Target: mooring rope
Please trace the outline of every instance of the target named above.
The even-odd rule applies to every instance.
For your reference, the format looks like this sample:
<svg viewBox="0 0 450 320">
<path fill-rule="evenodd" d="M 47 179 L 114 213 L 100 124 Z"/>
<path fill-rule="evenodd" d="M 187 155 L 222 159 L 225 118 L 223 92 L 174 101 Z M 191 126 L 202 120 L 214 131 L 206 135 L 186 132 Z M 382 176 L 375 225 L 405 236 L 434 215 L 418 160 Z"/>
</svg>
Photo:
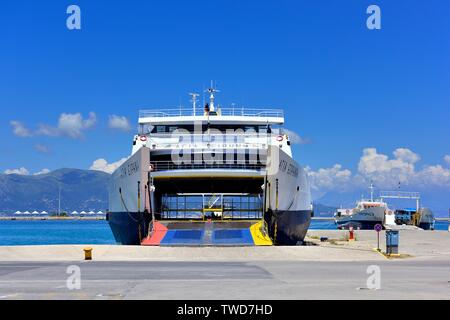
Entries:
<svg viewBox="0 0 450 320">
<path fill-rule="evenodd" d="M 133 218 L 128 209 L 123 198 L 122 191 L 120 187 L 119 190 L 119 191 L 122 204 L 122 207 L 125 208 L 126 211 L 128 215 L 134 222 L 139 223 L 140 221 L 141 220 L 137 220 Z"/>
</svg>

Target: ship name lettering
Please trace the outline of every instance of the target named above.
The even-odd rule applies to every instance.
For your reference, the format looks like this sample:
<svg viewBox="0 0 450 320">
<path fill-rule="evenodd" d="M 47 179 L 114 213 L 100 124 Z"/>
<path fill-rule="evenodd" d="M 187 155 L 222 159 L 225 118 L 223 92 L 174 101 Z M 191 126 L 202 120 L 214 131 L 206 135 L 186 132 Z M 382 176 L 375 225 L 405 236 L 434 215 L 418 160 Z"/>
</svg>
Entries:
<svg viewBox="0 0 450 320">
<path fill-rule="evenodd" d="M 121 177 L 128 176 L 130 176 L 138 172 L 139 170 L 139 165 L 137 161 L 133 162 L 132 162 L 127 165 L 122 167 L 121 170 Z"/>
</svg>

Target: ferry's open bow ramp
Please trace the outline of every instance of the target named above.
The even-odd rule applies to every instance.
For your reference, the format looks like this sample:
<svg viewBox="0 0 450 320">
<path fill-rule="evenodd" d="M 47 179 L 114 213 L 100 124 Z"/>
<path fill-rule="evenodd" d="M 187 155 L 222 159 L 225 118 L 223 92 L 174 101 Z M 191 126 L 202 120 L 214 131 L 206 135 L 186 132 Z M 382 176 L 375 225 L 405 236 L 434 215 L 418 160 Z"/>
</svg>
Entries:
<svg viewBox="0 0 450 320">
<path fill-rule="evenodd" d="M 262 222 L 248 221 L 232 221 L 222 222 L 212 221 L 200 222 L 196 221 L 190 222 L 172 222 L 167 221 L 163 222 L 153 222 L 153 229 L 145 239 L 141 243 L 141 245 L 150 246 L 267 246 L 273 244 L 271 240 L 266 233 Z"/>
</svg>

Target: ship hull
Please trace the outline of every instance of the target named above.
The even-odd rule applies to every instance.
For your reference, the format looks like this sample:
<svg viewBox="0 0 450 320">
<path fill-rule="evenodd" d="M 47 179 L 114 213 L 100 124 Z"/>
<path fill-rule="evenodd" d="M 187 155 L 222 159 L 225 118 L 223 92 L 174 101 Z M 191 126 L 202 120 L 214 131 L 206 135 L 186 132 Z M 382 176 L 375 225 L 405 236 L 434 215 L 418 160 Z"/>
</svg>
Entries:
<svg viewBox="0 0 450 320">
<path fill-rule="evenodd" d="M 426 222 L 422 222 L 419 224 L 419 228 L 423 229 L 424 230 L 434 230 L 434 223 Z"/>
<path fill-rule="evenodd" d="M 266 221 L 268 224 L 269 233 L 275 244 L 280 245 L 295 245 L 303 242 L 311 222 L 312 210 L 279 211 L 269 212 L 266 215 Z"/>
<path fill-rule="evenodd" d="M 275 245 L 291 245 L 302 244 L 310 225 L 312 212 L 305 209 L 305 211 L 279 211 L 267 214 L 266 221 L 268 220 L 269 233 Z M 148 228 L 150 221 L 150 217 L 143 213 L 114 212 L 108 213 L 107 218 L 111 229 L 117 244 L 126 245 L 140 245 L 143 239 L 148 232 Z"/>
<path fill-rule="evenodd" d="M 128 245 L 139 245 L 148 232 L 148 227 L 151 220 L 149 214 L 145 213 L 131 212 L 111 212 L 107 214 L 107 219 L 117 244 Z"/>
<path fill-rule="evenodd" d="M 419 227 L 425 230 L 434 230 L 434 215 L 430 209 L 426 208 L 422 208 L 420 209 L 421 217 L 419 223 Z"/>
<path fill-rule="evenodd" d="M 373 208 L 370 210 L 363 210 L 360 212 L 338 218 L 335 221 L 339 229 L 347 229 L 352 226 L 355 229 L 371 230 L 374 229 L 375 225 L 379 224 L 383 225 L 385 208 Z"/>
<path fill-rule="evenodd" d="M 353 229 L 368 230 L 373 230 L 375 226 L 375 225 L 379 224 L 382 225 L 383 221 L 369 221 L 353 219 L 352 220 L 344 221 L 336 221 L 336 222 L 338 229 L 348 229 L 353 226 Z"/>
<path fill-rule="evenodd" d="M 310 188 L 306 171 L 299 165 L 286 153 L 270 146 L 270 161 L 267 167 L 265 190 L 265 212 L 264 216 L 267 223 L 269 234 L 275 244 L 280 245 L 295 245 L 303 241 L 311 221 L 312 211 Z M 142 212 L 154 204 L 154 194 L 150 195 L 146 186 L 149 180 L 148 171 L 150 160 L 150 150 L 143 147 L 125 162 L 112 176 L 109 191 L 110 211 L 108 215 L 109 223 L 117 243 L 125 245 L 139 245 L 148 234 L 148 226 L 150 222 L 150 214 Z M 156 185 L 157 191 L 164 188 L 160 185 Z M 265 180 L 260 175 L 261 183 Z M 155 209 L 155 215 L 159 215 Z M 182 185 L 176 184 L 177 188 Z M 193 179 L 191 185 L 195 184 Z"/>
</svg>

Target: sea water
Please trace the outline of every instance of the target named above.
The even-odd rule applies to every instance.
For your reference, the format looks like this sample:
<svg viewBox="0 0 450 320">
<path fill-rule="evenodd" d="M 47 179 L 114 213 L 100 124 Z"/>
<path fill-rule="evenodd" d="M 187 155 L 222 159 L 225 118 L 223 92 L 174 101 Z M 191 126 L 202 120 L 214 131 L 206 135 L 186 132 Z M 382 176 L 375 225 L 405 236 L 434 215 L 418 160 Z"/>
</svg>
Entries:
<svg viewBox="0 0 450 320">
<path fill-rule="evenodd" d="M 25 245 L 41 245 L 64 244 L 115 244 L 115 241 L 107 221 L 105 220 L 0 220 L 0 246 Z M 322 229 L 326 229 L 331 230 L 337 228 L 333 220 L 312 220 L 310 228 L 315 230 Z M 448 221 L 436 221 L 436 230 L 448 230 Z"/>
<path fill-rule="evenodd" d="M 0 220 L 0 245 L 40 245 L 63 244 L 114 244 L 115 241 L 107 221 L 105 220 Z"/>
</svg>

